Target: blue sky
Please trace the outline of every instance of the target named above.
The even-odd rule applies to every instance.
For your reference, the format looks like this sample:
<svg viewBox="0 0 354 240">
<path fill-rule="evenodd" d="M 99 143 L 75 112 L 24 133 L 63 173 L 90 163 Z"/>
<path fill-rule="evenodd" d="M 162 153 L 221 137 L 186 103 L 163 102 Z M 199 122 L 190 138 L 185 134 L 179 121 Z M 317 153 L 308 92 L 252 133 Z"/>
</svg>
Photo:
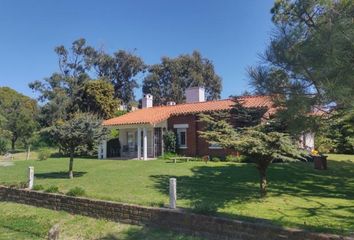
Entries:
<svg viewBox="0 0 354 240">
<path fill-rule="evenodd" d="M 0 0 L 0 86 L 8 86 L 32 97 L 36 96 L 28 86 L 29 82 L 49 76 L 58 69 L 57 58 L 53 50 L 55 46 L 63 44 L 69 47 L 74 40 L 82 37 L 86 38 L 89 44 L 98 47 L 103 47 L 106 51 L 111 53 L 119 49 L 132 51 L 136 49 L 136 53 L 148 64 L 159 63 L 161 56 L 174 57 L 184 53 L 190 53 L 195 49 L 200 51 L 204 57 L 211 59 L 215 65 L 216 71 L 223 79 L 223 86 L 222 97 L 226 98 L 231 94 L 238 94 L 249 88 L 247 78 L 246 67 L 255 63 L 259 60 L 257 55 L 265 49 L 272 28 L 270 10 L 273 4 L 273 0 L 148 0 L 93 1 L 85 0 L 63 0 L 59 1 L 45 0 Z M 141 90 L 136 91 L 137 98 L 141 96 Z"/>
</svg>

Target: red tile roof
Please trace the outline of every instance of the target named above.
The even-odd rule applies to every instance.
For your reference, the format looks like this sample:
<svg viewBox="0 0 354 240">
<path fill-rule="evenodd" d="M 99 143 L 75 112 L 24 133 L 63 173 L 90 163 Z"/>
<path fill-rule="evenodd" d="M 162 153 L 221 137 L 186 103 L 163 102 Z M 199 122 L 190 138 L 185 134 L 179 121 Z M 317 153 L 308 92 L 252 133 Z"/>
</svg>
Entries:
<svg viewBox="0 0 354 240">
<path fill-rule="evenodd" d="M 230 110 L 235 103 L 232 99 L 227 99 L 223 100 L 219 100 L 202 102 L 180 104 L 172 106 L 158 106 L 150 108 L 140 109 L 123 115 L 115 118 L 109 119 L 103 122 L 103 125 L 108 126 L 120 125 L 143 124 L 156 124 L 165 120 L 172 116 L 178 115 L 182 115 L 206 112 L 225 110 Z M 247 96 L 238 98 L 242 104 L 246 107 L 265 107 L 269 109 L 265 115 L 268 116 L 270 114 L 274 113 L 275 109 L 272 101 L 270 96 Z"/>
</svg>

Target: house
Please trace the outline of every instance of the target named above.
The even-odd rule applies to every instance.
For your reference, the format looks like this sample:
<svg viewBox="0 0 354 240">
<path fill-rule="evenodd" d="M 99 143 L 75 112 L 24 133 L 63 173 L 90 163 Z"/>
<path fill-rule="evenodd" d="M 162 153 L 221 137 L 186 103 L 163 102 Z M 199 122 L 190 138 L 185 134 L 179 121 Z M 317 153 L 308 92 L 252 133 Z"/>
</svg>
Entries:
<svg viewBox="0 0 354 240">
<path fill-rule="evenodd" d="M 108 141 L 104 141 L 99 145 L 98 158 L 102 159 L 115 157 L 143 159 L 156 158 L 164 153 L 163 134 L 170 129 L 176 133 L 178 145 L 178 153 L 187 156 L 202 156 L 206 155 L 217 156 L 225 156 L 232 153 L 227 149 L 223 149 L 216 145 L 210 144 L 204 139 L 200 137 L 198 131 L 202 130 L 203 126 L 202 122 L 198 121 L 198 114 L 219 111 L 227 111 L 231 109 L 236 102 L 230 99 L 210 101 L 206 101 L 204 88 L 198 87 L 186 89 L 186 103 L 177 105 L 173 102 L 169 102 L 166 106 L 153 106 L 153 95 L 147 94 L 143 97 L 142 104 L 142 109 L 137 110 L 115 118 L 104 121 L 103 125 L 111 129 L 115 128 L 119 130 L 119 139 L 115 139 Z M 270 96 L 247 96 L 238 98 L 245 107 L 256 108 L 262 108 L 266 109 L 263 118 L 266 119 L 276 111 Z"/>
</svg>

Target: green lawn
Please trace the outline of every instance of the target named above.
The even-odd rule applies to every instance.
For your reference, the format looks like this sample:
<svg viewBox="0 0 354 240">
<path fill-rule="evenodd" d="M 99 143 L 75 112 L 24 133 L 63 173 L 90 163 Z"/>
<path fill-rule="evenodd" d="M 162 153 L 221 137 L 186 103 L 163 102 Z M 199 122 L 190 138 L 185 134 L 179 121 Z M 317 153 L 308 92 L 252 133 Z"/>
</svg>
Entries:
<svg viewBox="0 0 354 240">
<path fill-rule="evenodd" d="M 165 231 L 137 226 L 130 225 L 95 219 L 77 215 L 72 215 L 68 213 L 39 208 L 23 205 L 11 203 L 0 202 L 0 240 L 7 240 L 21 239 L 30 240 L 45 239 L 50 228 L 55 224 L 59 224 L 60 228 L 60 239 L 73 240 L 83 239 L 116 240 L 131 240 L 135 239 L 162 240 L 168 239 L 177 240 L 192 240 L 197 238 L 188 237 L 183 235 Z"/>
<path fill-rule="evenodd" d="M 177 177 L 178 206 L 189 208 L 196 206 L 205 212 L 217 208 L 217 214 L 257 222 L 259 218 L 277 225 L 305 228 L 316 231 L 346 234 L 354 233 L 354 155 L 329 155 L 329 170 L 325 171 L 313 170 L 313 163 L 299 163 L 272 164 L 268 172 L 269 184 L 269 196 L 265 199 L 258 199 L 258 174 L 253 164 L 188 162 L 172 164 L 166 160 L 146 161 L 126 161 L 108 160 L 76 159 L 74 165 L 76 176 L 72 181 L 67 178 L 68 159 L 51 159 L 44 161 L 15 161 L 15 166 L 5 167 L 0 167 L 0 182 L 10 184 L 26 180 L 27 166 L 34 165 L 36 174 L 35 183 L 48 187 L 55 184 L 64 193 L 76 186 L 84 188 L 88 197 L 152 206 L 160 206 L 168 203 L 168 177 Z"/>
</svg>

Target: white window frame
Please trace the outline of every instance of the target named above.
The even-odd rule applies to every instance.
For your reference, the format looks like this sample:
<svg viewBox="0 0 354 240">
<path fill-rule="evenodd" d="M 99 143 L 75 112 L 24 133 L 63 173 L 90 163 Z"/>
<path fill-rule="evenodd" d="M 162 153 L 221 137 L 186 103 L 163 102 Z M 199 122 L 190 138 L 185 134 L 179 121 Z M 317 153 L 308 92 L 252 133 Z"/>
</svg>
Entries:
<svg viewBox="0 0 354 240">
<path fill-rule="evenodd" d="M 222 147 L 217 143 L 209 143 L 209 149 L 222 149 Z"/>
<path fill-rule="evenodd" d="M 177 128 L 177 139 L 178 147 L 181 149 L 186 149 L 187 147 L 187 128 Z M 185 144 L 183 145 L 181 145 L 181 135 L 180 135 L 183 131 L 185 134 Z"/>
</svg>

